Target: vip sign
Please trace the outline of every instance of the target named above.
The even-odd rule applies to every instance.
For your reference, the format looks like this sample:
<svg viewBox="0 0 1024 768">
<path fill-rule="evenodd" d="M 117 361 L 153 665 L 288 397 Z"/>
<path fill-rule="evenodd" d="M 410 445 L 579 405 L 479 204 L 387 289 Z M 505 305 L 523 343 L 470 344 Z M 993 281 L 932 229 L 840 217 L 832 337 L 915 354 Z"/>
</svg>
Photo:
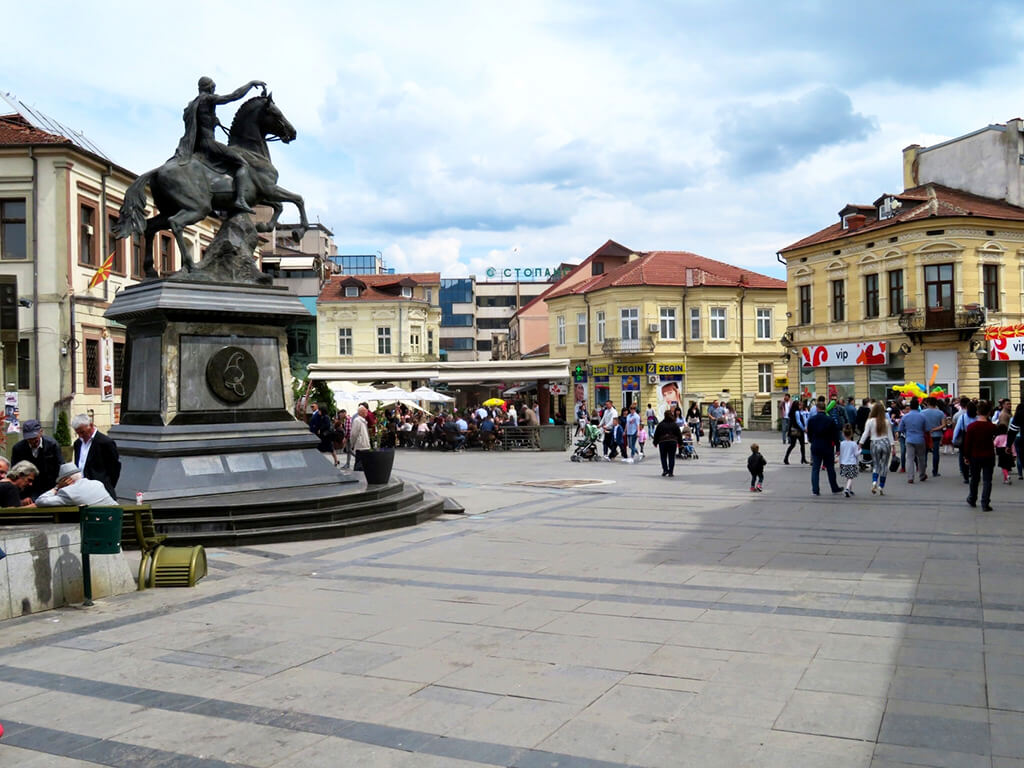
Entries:
<svg viewBox="0 0 1024 768">
<path fill-rule="evenodd" d="M 992 361 L 1017 361 L 1024 360 L 1024 337 L 1016 338 L 1002 338 L 990 340 L 988 359 Z"/>
<path fill-rule="evenodd" d="M 801 348 L 801 367 L 808 368 L 850 366 L 883 365 L 888 364 L 888 349 L 887 342 L 878 341 L 874 342 L 860 342 L 849 344 L 821 345 Z"/>
</svg>

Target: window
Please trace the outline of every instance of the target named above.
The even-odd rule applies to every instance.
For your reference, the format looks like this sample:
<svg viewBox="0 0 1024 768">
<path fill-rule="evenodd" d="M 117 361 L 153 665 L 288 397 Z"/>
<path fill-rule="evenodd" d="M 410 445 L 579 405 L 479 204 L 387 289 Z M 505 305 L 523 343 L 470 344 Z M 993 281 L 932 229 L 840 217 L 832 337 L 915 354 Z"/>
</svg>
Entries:
<svg viewBox="0 0 1024 768">
<path fill-rule="evenodd" d="M 866 318 L 874 318 L 878 317 L 880 313 L 879 302 L 879 278 L 878 274 L 865 275 L 864 282 L 864 287 L 865 307 L 864 314 Z"/>
<path fill-rule="evenodd" d="M 724 340 L 726 337 L 726 309 L 722 307 L 710 308 L 710 338 L 713 340 Z"/>
<path fill-rule="evenodd" d="M 998 265 L 984 265 L 982 269 L 983 271 L 983 281 L 984 304 L 986 309 L 994 311 L 999 311 L 999 269 Z"/>
<path fill-rule="evenodd" d="M 758 363 L 758 392 L 763 394 L 770 393 L 772 389 L 773 364 L 769 363 Z"/>
<path fill-rule="evenodd" d="M 0 253 L 3 259 L 27 259 L 26 206 L 24 200 L 0 200 Z"/>
<path fill-rule="evenodd" d="M 604 273 L 604 266 L 603 262 L 596 261 L 592 263 L 592 275 L 596 276 Z"/>
<path fill-rule="evenodd" d="M 377 327 L 377 353 L 381 355 L 391 355 L 391 327 Z"/>
<path fill-rule="evenodd" d="M 660 309 L 660 335 L 662 339 L 676 339 L 676 314 L 674 308 L 666 308 L 664 307 Z"/>
<path fill-rule="evenodd" d="M 117 214 L 108 214 L 108 254 L 113 253 L 112 265 L 111 266 L 112 272 L 121 275 L 125 275 L 125 241 L 116 239 L 112 231 L 118 219 Z"/>
<path fill-rule="evenodd" d="M 845 320 L 845 280 L 831 280 L 832 296 L 832 322 L 841 322 Z"/>
<path fill-rule="evenodd" d="M 772 312 L 771 308 L 756 308 L 756 338 L 759 340 L 770 340 L 773 338 L 772 327 Z"/>
<path fill-rule="evenodd" d="M 938 310 L 953 311 L 953 264 L 943 264 L 941 265 L 927 265 L 924 269 L 925 298 L 927 310 Z"/>
<path fill-rule="evenodd" d="M 98 266 L 96 247 L 97 239 L 95 235 L 95 225 L 96 221 L 95 208 L 91 205 L 81 203 L 79 214 L 79 263 L 86 266 Z"/>
<path fill-rule="evenodd" d="M 566 326 L 565 317 L 560 315 L 556 317 L 557 337 L 557 346 L 564 346 L 566 342 Z"/>
<path fill-rule="evenodd" d="M 453 303 L 469 303 L 473 302 L 473 280 L 466 278 L 443 278 L 441 282 L 439 293 L 439 300 L 442 307 L 448 306 L 449 312 Z"/>
<path fill-rule="evenodd" d="M 166 235 L 161 235 L 159 239 L 160 245 L 160 272 L 162 276 L 168 276 L 174 272 L 174 258 L 173 241 L 171 237 Z"/>
<path fill-rule="evenodd" d="M 904 308 L 903 270 L 892 270 L 887 272 L 889 307 L 889 314 L 890 316 L 902 313 Z"/>
<path fill-rule="evenodd" d="M 476 347 L 477 351 L 491 351 L 492 347 L 492 341 L 489 339 L 482 339 L 476 341 Z"/>
<path fill-rule="evenodd" d="M 432 295 L 432 287 L 424 287 L 424 300 L 429 304 L 433 304 Z"/>
<path fill-rule="evenodd" d="M 476 328 L 479 329 L 490 330 L 507 329 L 509 325 L 509 318 L 505 317 L 496 317 L 492 318 L 480 317 L 476 317 Z"/>
<path fill-rule="evenodd" d="M 341 356 L 349 356 L 353 355 L 353 337 L 351 328 L 338 328 L 338 354 Z"/>
<path fill-rule="evenodd" d="M 442 309 L 441 321 L 441 325 L 445 327 L 469 327 L 473 325 L 474 317 L 472 314 L 451 313 Z"/>
<path fill-rule="evenodd" d="M 434 354 L 434 333 L 432 329 L 427 329 L 427 354 L 432 355 Z"/>
<path fill-rule="evenodd" d="M 812 285 L 802 285 L 798 287 L 800 325 L 809 325 L 812 321 L 812 304 L 811 306 L 812 289 Z"/>
<path fill-rule="evenodd" d="M 577 342 L 584 345 L 587 341 L 587 318 L 586 313 L 577 313 Z"/>
<path fill-rule="evenodd" d="M 596 323 L 597 327 L 596 334 L 596 339 L 597 343 L 603 343 L 605 339 L 605 311 L 598 311 L 596 314 Z"/>
<path fill-rule="evenodd" d="M 513 295 L 485 295 L 476 297 L 476 306 L 481 307 L 491 307 L 514 308 L 516 305 L 516 297 Z"/>
<path fill-rule="evenodd" d="M 440 339 L 440 349 L 447 351 L 472 351 L 475 346 L 475 340 L 471 337 L 446 337 Z"/>
<path fill-rule="evenodd" d="M 621 338 L 625 340 L 635 340 L 639 339 L 639 310 L 635 308 L 620 309 Z"/>
<path fill-rule="evenodd" d="M 113 341 L 113 377 L 115 389 L 119 389 L 123 386 L 123 381 L 125 354 L 125 342 Z"/>
<path fill-rule="evenodd" d="M 412 298 L 413 292 L 412 287 L 408 286 L 401 286 L 401 296 L 404 298 Z"/>
<path fill-rule="evenodd" d="M 417 353 L 419 352 L 420 342 L 420 334 L 418 330 L 414 332 L 410 333 L 410 348 L 412 352 Z"/>
<path fill-rule="evenodd" d="M 355 285 L 347 285 L 345 287 L 344 294 L 345 298 L 357 298 L 359 295 L 359 287 Z"/>
<path fill-rule="evenodd" d="M 701 340 L 701 320 L 699 307 L 690 307 L 690 338 L 694 340 Z"/>
<path fill-rule="evenodd" d="M 286 329 L 287 352 L 289 356 L 311 356 L 312 350 L 312 343 L 310 329 L 306 326 L 292 326 Z"/>
<path fill-rule="evenodd" d="M 144 239 L 142 235 L 138 234 L 133 234 L 131 238 L 132 268 L 132 277 L 140 279 L 144 277 L 144 271 L 143 267 L 144 257 Z"/>
<path fill-rule="evenodd" d="M 93 338 L 89 339 L 85 339 L 84 349 L 85 363 L 84 367 L 85 385 L 86 389 L 91 389 L 98 390 L 100 386 L 99 355 L 99 339 Z"/>
<path fill-rule="evenodd" d="M 31 386 L 31 368 L 30 339 L 24 338 L 18 340 L 17 353 L 17 385 L 18 389 L 29 389 Z"/>
</svg>

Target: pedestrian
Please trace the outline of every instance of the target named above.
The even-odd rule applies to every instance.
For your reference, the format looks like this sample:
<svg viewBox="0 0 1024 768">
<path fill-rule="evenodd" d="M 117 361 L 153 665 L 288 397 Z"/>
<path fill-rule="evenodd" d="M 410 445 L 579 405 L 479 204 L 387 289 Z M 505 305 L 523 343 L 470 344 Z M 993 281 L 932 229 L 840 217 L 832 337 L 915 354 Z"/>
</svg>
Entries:
<svg viewBox="0 0 1024 768">
<path fill-rule="evenodd" d="M 747 467 L 751 477 L 750 484 L 750 492 L 763 492 L 764 472 L 767 462 L 759 450 L 759 446 L 756 442 L 750 445 L 751 454 L 748 458 Z"/>
<path fill-rule="evenodd" d="M 666 410 L 662 421 L 657 425 L 652 441 L 658 447 L 663 470 L 662 477 L 673 477 L 677 447 L 682 444 L 682 435 L 679 427 L 671 410 Z"/>
<path fill-rule="evenodd" d="M 658 421 L 655 409 L 654 409 L 652 404 L 649 403 L 645 414 L 648 437 L 652 437 Z"/>
<path fill-rule="evenodd" d="M 808 421 L 807 433 L 810 444 L 812 461 L 811 468 L 811 479 L 812 493 L 816 496 L 820 495 L 819 471 L 824 467 L 826 471 L 832 493 L 839 493 L 842 489 L 837 485 L 834 463 L 836 449 L 840 442 L 840 436 L 836 424 L 826 411 L 824 396 L 819 396 L 817 402 L 817 411 Z"/>
<path fill-rule="evenodd" d="M 603 430 L 603 455 L 607 458 L 614 458 L 613 449 L 613 438 L 612 433 L 613 419 L 617 419 L 618 414 L 610 400 L 605 402 L 605 406 L 598 426 Z"/>
<path fill-rule="evenodd" d="M 701 433 L 701 417 L 699 407 L 695 401 L 690 401 L 689 407 L 686 413 L 685 422 L 689 425 L 695 441 L 699 445 Z"/>
<path fill-rule="evenodd" d="M 1002 472 L 1004 484 L 1012 484 L 1010 477 L 1010 473 L 1014 467 L 1015 458 L 1014 453 L 1014 443 L 1008 439 L 1008 427 L 1002 424 L 997 424 L 994 442 L 996 453 L 997 464 Z"/>
<path fill-rule="evenodd" d="M 611 421 L 611 427 L 610 431 L 611 439 L 611 445 L 610 452 L 607 458 L 609 460 L 613 460 L 617 457 L 619 448 L 623 447 L 624 431 L 621 425 L 619 417 L 614 417 Z M 624 455 L 622 458 L 625 459 Z"/>
<path fill-rule="evenodd" d="M 853 490 L 853 481 L 857 477 L 860 448 L 854 439 L 854 429 L 852 424 L 846 423 L 842 431 L 843 439 L 840 444 L 839 457 L 840 476 L 846 480 L 844 494 L 847 498 L 855 494 Z"/>
<path fill-rule="evenodd" d="M 639 449 L 639 454 L 638 458 L 642 460 L 645 458 L 645 445 L 648 439 L 648 429 L 640 428 L 638 435 L 637 442 Z"/>
<path fill-rule="evenodd" d="M 71 429 L 78 435 L 73 447 L 74 462 L 82 472 L 85 478 L 102 482 L 111 498 L 116 498 L 116 487 L 121 471 L 121 464 L 115 441 L 98 430 L 90 417 L 86 414 L 78 414 L 71 419 Z"/>
<path fill-rule="evenodd" d="M 681 433 L 682 433 L 682 428 L 686 425 L 686 421 L 683 415 L 680 407 L 676 406 L 672 411 L 675 422 Z M 681 442 L 677 444 L 677 458 L 683 458 L 683 445 Z"/>
<path fill-rule="evenodd" d="M 791 416 L 793 404 L 789 394 L 785 394 L 783 398 L 779 403 L 778 409 L 778 413 L 780 421 L 780 429 L 783 445 L 788 441 L 791 425 Z"/>
<path fill-rule="evenodd" d="M 1008 434 L 1008 441 L 1012 441 L 1016 462 L 1017 475 L 1019 480 L 1024 480 L 1024 461 L 1022 461 L 1021 452 L 1024 447 L 1024 403 L 1020 403 L 1017 407 L 1013 418 L 1010 424 Z"/>
<path fill-rule="evenodd" d="M 637 445 L 638 434 L 641 430 L 641 418 L 638 412 L 636 402 L 630 404 L 626 417 L 625 430 L 625 436 L 628 447 L 628 455 L 624 452 L 624 456 L 634 459 L 637 451 L 636 445 Z"/>
<path fill-rule="evenodd" d="M 926 435 L 926 450 L 931 453 L 932 461 L 932 477 L 939 477 L 940 450 L 946 423 L 946 416 L 938 406 L 938 400 L 934 397 L 929 397 L 924 400 L 925 408 L 922 412 L 925 421 Z M 927 465 L 927 456 L 925 462 Z"/>
<path fill-rule="evenodd" d="M 985 400 L 978 402 L 976 409 L 976 418 L 967 428 L 962 449 L 970 470 L 969 491 L 967 502 L 969 506 L 975 507 L 978 500 L 978 488 L 981 483 L 981 501 L 983 511 L 992 511 L 991 501 L 992 476 L 995 463 L 995 449 L 994 445 L 995 427 L 989 420 L 991 405 Z"/>
<path fill-rule="evenodd" d="M 808 464 L 806 456 L 806 427 L 809 416 L 808 412 L 801 403 L 797 402 L 792 406 L 789 424 L 789 446 L 784 457 L 783 463 L 789 465 L 789 457 L 797 442 L 799 440 L 801 455 L 801 464 Z"/>
<path fill-rule="evenodd" d="M 969 484 L 970 469 L 966 454 L 963 448 L 963 441 L 966 435 L 966 431 L 976 418 L 977 412 L 977 404 L 973 401 L 962 397 L 960 401 L 961 409 L 955 421 L 952 443 L 953 447 L 958 450 L 958 462 L 964 484 Z"/>
<path fill-rule="evenodd" d="M 872 494 L 883 495 L 891 457 L 895 455 L 895 449 L 893 441 L 893 429 L 885 408 L 881 402 L 876 402 L 871 410 L 860 439 L 861 446 L 868 440 L 873 463 L 872 472 Z"/>
<path fill-rule="evenodd" d="M 899 430 L 904 436 L 906 444 L 907 454 L 908 483 L 914 483 L 915 465 L 919 481 L 927 481 L 927 460 L 926 439 L 927 423 L 919 408 L 919 400 L 915 397 L 910 400 L 909 410 L 900 421 Z"/>
</svg>

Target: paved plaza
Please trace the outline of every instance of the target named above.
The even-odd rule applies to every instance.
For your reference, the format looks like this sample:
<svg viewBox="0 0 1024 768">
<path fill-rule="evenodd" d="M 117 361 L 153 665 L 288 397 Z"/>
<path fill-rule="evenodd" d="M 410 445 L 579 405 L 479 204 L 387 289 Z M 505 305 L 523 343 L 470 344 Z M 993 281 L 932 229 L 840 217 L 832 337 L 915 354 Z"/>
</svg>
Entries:
<svg viewBox="0 0 1024 768">
<path fill-rule="evenodd" d="M 856 498 L 810 496 L 807 467 L 783 465 L 778 435 L 760 435 L 768 466 L 765 493 L 750 494 L 745 466 L 750 436 L 728 451 L 702 448 L 700 461 L 677 464 L 676 478 L 661 478 L 659 462 L 575 464 L 556 454 L 399 452 L 395 473 L 457 499 L 468 510 L 412 528 L 355 538 L 210 551 L 211 575 L 193 590 L 152 590 L 0 624 L 0 765 L 28 768 L 87 766 L 360 766 L 573 768 L 627 766 L 775 767 L 1024 766 L 1024 484 L 995 487 L 992 514 L 968 508 L 953 457 L 943 457 L 942 476 L 914 486 L 895 474 L 884 499 L 868 494 L 870 478 L 859 477 Z"/>
</svg>

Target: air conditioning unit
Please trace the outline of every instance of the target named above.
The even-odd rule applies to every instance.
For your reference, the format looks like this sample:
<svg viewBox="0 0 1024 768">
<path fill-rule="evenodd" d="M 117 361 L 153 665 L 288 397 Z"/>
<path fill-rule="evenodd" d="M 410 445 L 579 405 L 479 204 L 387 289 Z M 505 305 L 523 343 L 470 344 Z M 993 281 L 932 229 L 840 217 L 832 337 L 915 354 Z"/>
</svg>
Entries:
<svg viewBox="0 0 1024 768">
<path fill-rule="evenodd" d="M 649 323 L 648 326 L 648 333 L 655 334 L 659 332 L 659 323 Z"/>
<path fill-rule="evenodd" d="M 657 384 L 659 381 L 659 377 L 655 374 L 650 374 L 646 377 L 649 384 Z"/>
</svg>

